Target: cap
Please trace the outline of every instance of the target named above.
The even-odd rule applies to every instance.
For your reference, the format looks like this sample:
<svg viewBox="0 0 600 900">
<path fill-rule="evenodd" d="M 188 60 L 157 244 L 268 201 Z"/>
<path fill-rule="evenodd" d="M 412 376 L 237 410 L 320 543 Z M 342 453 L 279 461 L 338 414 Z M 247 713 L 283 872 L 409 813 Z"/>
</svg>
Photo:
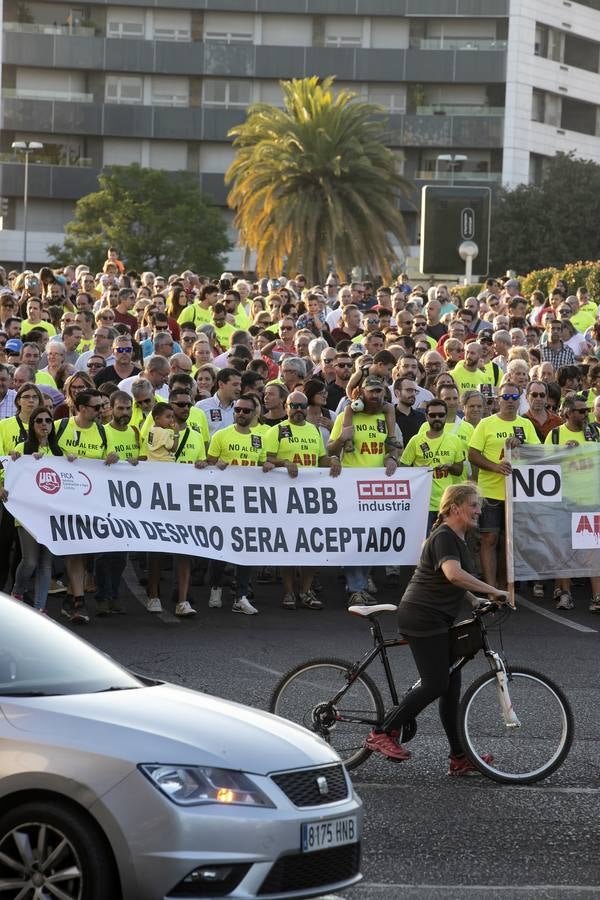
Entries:
<svg viewBox="0 0 600 900">
<path fill-rule="evenodd" d="M 385 312 L 389 315 L 391 316 L 392 314 L 391 310 L 390 310 L 386 307 L 380 304 L 377 304 L 369 309 L 368 312 Z"/>
<path fill-rule="evenodd" d="M 348 350 L 348 355 L 352 357 L 359 356 L 365 352 L 362 344 L 358 343 L 353 343 Z"/>
<path fill-rule="evenodd" d="M 519 289 L 520 287 L 519 282 L 515 279 L 510 279 L 505 282 L 504 287 L 507 288 L 512 288 Z"/>
<path fill-rule="evenodd" d="M 384 389 L 385 385 L 382 379 L 381 379 L 376 376 L 368 376 L 363 383 L 363 388 L 377 388 Z"/>
<path fill-rule="evenodd" d="M 6 341 L 5 349 L 7 353 L 20 354 L 23 344 L 21 340 L 16 338 L 12 338 Z"/>
<path fill-rule="evenodd" d="M 491 330 L 486 329 L 477 334 L 477 341 L 480 342 L 493 343 L 493 335 Z"/>
</svg>

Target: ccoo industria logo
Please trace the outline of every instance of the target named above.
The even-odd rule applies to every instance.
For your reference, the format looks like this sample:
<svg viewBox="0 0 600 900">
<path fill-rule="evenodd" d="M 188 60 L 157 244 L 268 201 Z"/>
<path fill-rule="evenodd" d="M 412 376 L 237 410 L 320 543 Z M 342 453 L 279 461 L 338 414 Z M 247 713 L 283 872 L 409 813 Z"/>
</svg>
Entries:
<svg viewBox="0 0 600 900">
<path fill-rule="evenodd" d="M 405 511 L 410 510 L 411 490 L 409 480 L 376 479 L 357 481 L 358 508 L 362 511 L 386 511 L 401 510 Z"/>
<path fill-rule="evenodd" d="M 57 473 L 53 470 L 49 468 L 41 468 L 36 475 L 36 482 L 41 491 L 48 494 L 55 494 L 61 489 L 61 481 Z"/>
</svg>

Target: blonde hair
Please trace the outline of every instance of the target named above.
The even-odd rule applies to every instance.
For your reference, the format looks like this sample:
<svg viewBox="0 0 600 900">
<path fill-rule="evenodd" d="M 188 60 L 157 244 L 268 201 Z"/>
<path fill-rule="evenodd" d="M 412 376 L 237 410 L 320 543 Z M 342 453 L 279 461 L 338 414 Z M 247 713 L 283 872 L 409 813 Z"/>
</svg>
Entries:
<svg viewBox="0 0 600 900">
<path fill-rule="evenodd" d="M 453 485 L 446 488 L 443 493 L 440 502 L 438 514 L 437 518 L 433 524 L 431 531 L 443 523 L 445 519 L 449 516 L 454 505 L 459 506 L 474 495 L 481 499 L 480 491 L 477 485 L 472 482 L 464 482 L 464 483 Z"/>
</svg>

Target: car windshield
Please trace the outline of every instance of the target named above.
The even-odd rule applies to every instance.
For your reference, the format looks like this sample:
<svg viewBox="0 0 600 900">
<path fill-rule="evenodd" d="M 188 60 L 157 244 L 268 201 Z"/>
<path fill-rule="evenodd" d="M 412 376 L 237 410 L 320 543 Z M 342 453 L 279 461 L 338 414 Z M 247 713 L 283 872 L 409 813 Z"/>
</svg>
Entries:
<svg viewBox="0 0 600 900">
<path fill-rule="evenodd" d="M 0 596 L 0 696 L 35 696 L 88 693 L 112 690 L 122 690 L 143 687 L 143 683 L 111 659 L 45 616 L 35 612 L 25 604 Z"/>
</svg>

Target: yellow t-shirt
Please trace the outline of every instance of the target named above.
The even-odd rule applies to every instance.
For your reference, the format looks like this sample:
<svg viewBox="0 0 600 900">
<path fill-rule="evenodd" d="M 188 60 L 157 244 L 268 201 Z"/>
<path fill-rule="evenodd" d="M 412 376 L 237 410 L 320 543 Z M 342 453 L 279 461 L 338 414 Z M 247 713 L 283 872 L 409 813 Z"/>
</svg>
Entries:
<svg viewBox="0 0 600 900">
<path fill-rule="evenodd" d="M 343 467 L 369 468 L 383 466 L 386 453 L 385 442 L 387 437 L 386 418 L 384 413 L 369 414 L 362 412 L 352 414 L 352 423 L 354 427 L 353 451 L 349 452 L 344 449 L 341 458 Z M 330 434 L 330 442 L 339 438 L 343 427 L 343 411 L 336 419 Z"/>
<path fill-rule="evenodd" d="M 235 424 L 216 431 L 211 440 L 207 456 L 226 462 L 231 465 L 248 466 L 261 466 L 266 460 L 265 438 L 255 430 L 247 434 L 237 432 Z"/>
<path fill-rule="evenodd" d="M 107 440 L 107 454 L 114 452 L 118 455 L 119 459 L 137 459 L 140 454 L 140 442 L 138 430 L 129 424 L 124 431 L 119 430 L 107 423 L 105 429 Z"/>
<path fill-rule="evenodd" d="M 193 303 L 183 309 L 178 318 L 178 323 L 181 324 L 188 322 L 193 322 L 196 327 L 201 324 L 213 324 L 212 307 L 205 308 L 200 306 L 198 303 Z"/>
<path fill-rule="evenodd" d="M 214 326 L 217 339 L 220 345 L 224 348 L 229 348 L 231 335 L 238 329 L 233 325 L 226 323 L 221 327 Z"/>
<path fill-rule="evenodd" d="M 568 442 L 575 441 L 580 444 L 588 443 L 585 431 L 571 431 L 565 423 L 556 429 L 552 429 L 547 435 L 544 441 L 544 444 L 549 445 L 557 443 L 553 439 L 553 431 L 558 430 L 558 445 L 564 445 Z"/>
<path fill-rule="evenodd" d="M 50 336 L 55 336 L 57 332 L 52 324 L 43 320 L 35 324 L 30 322 L 26 319 L 24 319 L 21 324 L 21 336 L 24 336 L 34 329 L 42 329 L 48 332 Z"/>
<path fill-rule="evenodd" d="M 481 420 L 475 429 L 468 446 L 479 451 L 489 460 L 498 463 L 504 458 L 505 443 L 508 438 L 517 437 L 524 438 L 524 442 L 528 444 L 541 444 L 531 421 L 518 415 L 513 422 L 502 419 L 497 415 L 493 415 Z M 505 500 L 505 476 L 499 473 L 492 472 L 481 468 L 479 472 L 478 484 L 485 498 L 501 500 Z"/>
<path fill-rule="evenodd" d="M 596 316 L 593 311 L 586 308 L 580 308 L 575 314 L 571 316 L 570 320 L 574 327 L 578 332 L 583 333 L 594 324 L 596 320 Z"/>
<path fill-rule="evenodd" d="M 452 483 L 461 483 L 467 480 L 472 471 L 468 459 L 468 449 L 470 440 L 474 431 L 474 427 L 463 419 L 456 423 L 446 423 L 444 427 L 444 433 L 458 438 L 460 444 L 463 451 L 464 465 L 461 475 L 450 476 L 452 479 Z M 428 422 L 424 422 L 418 433 L 420 435 L 424 434 L 429 428 Z"/>
<path fill-rule="evenodd" d="M 142 455 L 146 456 L 148 460 L 158 461 L 175 462 L 175 449 L 177 441 L 177 437 L 174 430 L 165 428 L 152 424 L 149 428 L 145 439 L 142 444 Z"/>
<path fill-rule="evenodd" d="M 45 372 L 37 371 L 35 377 L 35 383 L 50 386 L 56 389 L 56 383 L 53 377 L 49 373 Z"/>
<path fill-rule="evenodd" d="M 0 421 L 0 452 L 3 454 L 8 454 L 16 449 L 17 445 L 25 441 L 28 434 L 28 424 L 22 421 L 17 416 L 13 416 Z"/>
<path fill-rule="evenodd" d="M 106 448 L 99 425 L 95 423 L 84 429 L 78 426 L 74 417 L 70 417 L 63 432 L 58 439 L 58 443 L 64 454 L 72 454 L 78 457 L 93 459 L 103 459 L 106 455 Z M 61 429 L 61 423 L 56 423 L 55 428 L 57 432 Z M 105 437 L 107 432 L 103 429 Z"/>
<path fill-rule="evenodd" d="M 441 474 L 437 467 L 456 463 L 464 461 L 464 451 L 458 438 L 445 430 L 439 438 L 431 438 L 426 435 L 429 427 L 426 423 L 424 429 L 412 437 L 404 450 L 400 459 L 401 464 L 408 466 L 425 466 L 434 468 L 429 511 L 438 511 L 442 494 L 445 489 L 455 483 L 457 476 Z"/>
<path fill-rule="evenodd" d="M 187 426 L 179 432 L 179 438 L 176 462 L 193 464 L 198 460 L 202 460 L 206 459 L 205 443 L 201 434 L 193 428 L 188 420 Z"/>
<path fill-rule="evenodd" d="M 317 467 L 320 458 L 326 455 L 322 435 L 317 427 L 307 422 L 302 426 L 294 425 L 287 420 L 270 428 L 265 440 L 266 452 L 275 454 L 280 459 L 293 462 L 302 467 Z"/>
<path fill-rule="evenodd" d="M 241 303 L 239 303 L 236 311 L 234 314 L 234 322 L 236 330 L 248 330 L 251 324 L 251 320 L 243 307 Z"/>
<path fill-rule="evenodd" d="M 457 385 L 460 394 L 467 390 L 478 390 L 480 384 L 487 384 L 494 385 L 494 379 L 493 370 L 491 366 L 485 370 L 477 369 L 474 373 L 465 368 L 464 362 L 460 361 L 450 372 Z"/>
</svg>

